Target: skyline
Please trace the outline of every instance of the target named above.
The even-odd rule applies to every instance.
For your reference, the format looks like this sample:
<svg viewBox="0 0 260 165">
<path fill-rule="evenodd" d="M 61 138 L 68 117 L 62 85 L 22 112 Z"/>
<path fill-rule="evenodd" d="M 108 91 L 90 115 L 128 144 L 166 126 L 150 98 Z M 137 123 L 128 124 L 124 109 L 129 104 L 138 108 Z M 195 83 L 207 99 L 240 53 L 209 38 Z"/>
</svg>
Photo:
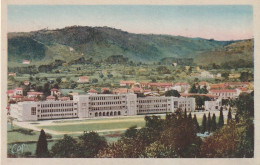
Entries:
<svg viewBox="0 0 260 165">
<path fill-rule="evenodd" d="M 253 10 L 252 6 L 245 5 L 199 6 L 183 6 L 179 5 L 175 6 L 143 5 L 87 5 L 83 6 L 75 5 L 8 5 L 8 32 L 25 32 L 34 31 L 46 28 L 53 30 L 53 29 L 62 28 L 69 26 L 89 26 L 93 27 L 98 26 L 106 26 L 118 29 L 132 33 L 143 34 L 163 34 L 196 38 L 196 37 L 208 39 L 223 40 L 237 40 L 253 38 Z"/>
</svg>

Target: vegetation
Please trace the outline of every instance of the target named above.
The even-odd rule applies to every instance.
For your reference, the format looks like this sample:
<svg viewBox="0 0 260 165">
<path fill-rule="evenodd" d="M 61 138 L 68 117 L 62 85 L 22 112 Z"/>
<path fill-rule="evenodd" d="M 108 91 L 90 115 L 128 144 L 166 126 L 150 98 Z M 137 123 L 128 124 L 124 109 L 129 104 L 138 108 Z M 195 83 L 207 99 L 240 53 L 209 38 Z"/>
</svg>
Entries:
<svg viewBox="0 0 260 165">
<path fill-rule="evenodd" d="M 48 157 L 49 152 L 48 151 L 47 144 L 47 140 L 46 135 L 43 129 L 42 129 L 40 134 L 39 139 L 37 143 L 36 154 L 37 157 Z"/>
</svg>

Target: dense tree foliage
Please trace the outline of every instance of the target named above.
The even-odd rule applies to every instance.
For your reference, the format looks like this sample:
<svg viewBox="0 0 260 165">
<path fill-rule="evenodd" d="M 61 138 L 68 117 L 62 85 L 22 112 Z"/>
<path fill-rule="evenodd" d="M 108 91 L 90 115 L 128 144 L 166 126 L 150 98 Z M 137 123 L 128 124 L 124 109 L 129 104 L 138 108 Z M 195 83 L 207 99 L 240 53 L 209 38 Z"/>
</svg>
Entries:
<svg viewBox="0 0 260 165">
<path fill-rule="evenodd" d="M 180 95 L 178 91 L 176 90 L 169 90 L 165 92 L 165 96 L 169 96 L 180 97 Z"/>
</svg>

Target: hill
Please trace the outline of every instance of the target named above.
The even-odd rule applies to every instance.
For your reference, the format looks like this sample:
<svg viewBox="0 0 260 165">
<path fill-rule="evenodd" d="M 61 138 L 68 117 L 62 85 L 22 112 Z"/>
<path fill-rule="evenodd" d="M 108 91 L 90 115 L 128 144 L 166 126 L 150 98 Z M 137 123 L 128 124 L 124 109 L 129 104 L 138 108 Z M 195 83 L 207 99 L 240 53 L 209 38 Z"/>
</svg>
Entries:
<svg viewBox="0 0 260 165">
<path fill-rule="evenodd" d="M 214 50 L 208 51 L 201 53 L 198 57 L 194 59 L 194 62 L 199 65 L 206 65 L 216 63 L 214 64 L 220 65 L 242 61 L 245 63 L 249 63 L 253 64 L 253 48 L 254 48 L 253 44 L 253 39 L 248 39 L 250 40 L 237 41 L 239 42 L 232 43 L 223 47 L 224 48 L 219 48 Z"/>
<path fill-rule="evenodd" d="M 33 64 L 44 64 L 52 62 L 58 59 L 64 61 L 69 62 L 83 57 L 86 59 L 92 58 L 95 60 L 106 60 L 109 56 L 122 55 L 132 61 L 148 63 L 157 62 L 167 59 L 177 59 L 181 58 L 194 59 L 195 62 L 199 64 L 204 63 L 201 61 L 208 62 L 213 51 L 223 62 L 224 50 L 227 50 L 228 46 L 232 47 L 232 44 L 235 44 L 239 41 L 217 41 L 212 39 L 210 40 L 199 38 L 190 38 L 179 36 L 144 34 L 138 34 L 130 33 L 117 29 L 106 27 L 97 27 L 75 26 L 52 30 L 42 30 L 24 33 L 8 33 L 8 61 L 14 63 L 21 63 L 22 59 L 31 60 Z M 218 50 L 219 54 L 214 50 Z"/>
</svg>

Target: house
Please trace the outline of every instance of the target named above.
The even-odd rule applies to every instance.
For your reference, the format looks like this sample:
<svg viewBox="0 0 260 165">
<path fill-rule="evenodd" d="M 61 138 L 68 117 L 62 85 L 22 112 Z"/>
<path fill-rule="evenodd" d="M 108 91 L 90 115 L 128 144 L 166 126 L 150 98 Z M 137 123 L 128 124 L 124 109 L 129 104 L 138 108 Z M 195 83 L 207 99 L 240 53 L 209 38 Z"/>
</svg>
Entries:
<svg viewBox="0 0 260 165">
<path fill-rule="evenodd" d="M 213 84 L 209 85 L 209 89 L 224 89 L 228 87 L 228 84 L 224 83 L 221 83 L 217 84 Z"/>
<path fill-rule="evenodd" d="M 111 91 L 110 90 L 109 88 L 102 88 L 101 91 L 102 93 L 107 92 Z"/>
<path fill-rule="evenodd" d="M 217 73 L 216 76 L 216 78 L 221 78 L 222 74 L 221 73 Z"/>
<path fill-rule="evenodd" d="M 43 93 L 42 92 L 38 92 L 30 91 L 32 92 L 27 92 L 27 97 L 30 98 L 42 97 L 43 95 Z"/>
<path fill-rule="evenodd" d="M 209 101 L 205 101 L 204 104 L 205 110 L 212 111 L 220 110 L 220 109 L 222 105 L 222 99 L 216 99 L 218 100 Z"/>
<path fill-rule="evenodd" d="M 206 87 L 206 89 L 209 89 L 210 87 L 208 83 L 206 82 L 200 82 L 199 85 L 200 88 L 202 88 Z"/>
<path fill-rule="evenodd" d="M 29 81 L 24 81 L 24 85 L 28 86 L 30 83 Z"/>
<path fill-rule="evenodd" d="M 190 66 L 185 66 L 185 69 L 188 70 L 190 69 Z"/>
<path fill-rule="evenodd" d="M 51 95 L 49 96 L 47 96 L 46 99 L 48 101 L 55 101 L 56 100 L 55 96 Z"/>
<path fill-rule="evenodd" d="M 149 82 L 140 82 L 140 87 L 144 89 L 144 88 L 148 88 Z"/>
<path fill-rule="evenodd" d="M 23 60 L 22 64 L 28 64 L 26 65 L 30 64 L 30 61 L 29 60 Z"/>
<path fill-rule="evenodd" d="M 60 90 L 55 88 L 54 88 L 52 89 L 51 90 L 51 96 L 55 96 L 55 95 L 59 97 L 61 94 Z"/>
<path fill-rule="evenodd" d="M 172 88 L 173 84 L 171 83 L 149 83 L 148 86 L 150 88 L 154 88 L 152 87 L 159 89 L 157 90 L 162 90 L 166 91 L 170 89 L 171 86 Z"/>
<path fill-rule="evenodd" d="M 81 83 L 88 83 L 89 81 L 89 77 L 85 76 L 83 77 L 79 77 L 78 81 L 76 82 Z"/>
<path fill-rule="evenodd" d="M 10 98 L 15 95 L 15 91 L 13 90 L 8 90 L 6 93 L 8 97 L 9 98 Z"/>
<path fill-rule="evenodd" d="M 15 95 L 23 95 L 23 88 L 15 88 L 15 89 L 14 92 L 15 90 Z"/>
<path fill-rule="evenodd" d="M 239 94 L 240 94 L 238 90 L 228 89 L 223 89 L 221 90 L 211 90 L 210 89 L 209 94 L 215 95 L 219 97 L 225 99 L 229 99 L 227 98 L 233 99 L 239 96 Z"/>
<path fill-rule="evenodd" d="M 176 67 L 177 65 L 177 63 L 172 63 L 172 66 Z"/>
<path fill-rule="evenodd" d="M 98 92 L 94 89 L 90 89 L 88 92 L 88 94 L 97 94 Z"/>
<path fill-rule="evenodd" d="M 17 101 L 17 102 L 22 100 L 23 96 L 19 95 L 15 95 L 11 97 L 11 100 Z"/>
<path fill-rule="evenodd" d="M 179 83 L 176 83 L 173 85 L 174 86 L 169 89 L 176 90 L 179 92 L 183 92 L 189 90 L 190 86 L 189 84 L 185 82 L 183 83 L 177 82 Z"/>
<path fill-rule="evenodd" d="M 8 76 L 12 76 L 16 77 L 16 73 L 10 72 L 9 71 Z"/>
<path fill-rule="evenodd" d="M 143 93 L 143 89 L 138 87 L 134 87 L 129 90 L 133 93 Z"/>
<path fill-rule="evenodd" d="M 136 84 L 136 81 L 120 81 L 120 86 L 124 86 L 131 87 L 135 84 Z"/>
<path fill-rule="evenodd" d="M 128 89 L 126 88 L 117 88 L 119 89 L 114 89 L 113 92 L 113 94 L 127 94 L 128 93 Z"/>
</svg>

